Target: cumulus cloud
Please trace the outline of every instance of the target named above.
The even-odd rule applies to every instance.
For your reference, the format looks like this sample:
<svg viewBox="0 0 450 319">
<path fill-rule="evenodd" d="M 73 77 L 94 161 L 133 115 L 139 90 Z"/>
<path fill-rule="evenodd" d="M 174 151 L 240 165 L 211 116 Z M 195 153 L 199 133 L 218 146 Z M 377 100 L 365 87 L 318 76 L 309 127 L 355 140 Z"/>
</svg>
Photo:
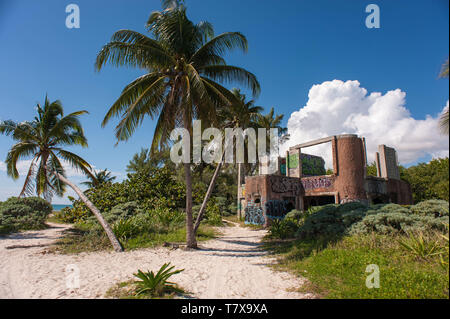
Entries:
<svg viewBox="0 0 450 319">
<path fill-rule="evenodd" d="M 298 111 L 292 113 L 288 121 L 287 129 L 292 138 L 280 149 L 285 150 L 290 146 L 322 137 L 341 134 L 355 134 L 366 138 L 368 161 L 372 162 L 378 145 L 383 144 L 393 147 L 397 150 L 400 163 L 405 164 L 412 163 L 425 156 L 440 157 L 449 155 L 449 145 L 448 136 L 444 136 L 439 133 L 439 116 L 427 115 L 425 119 L 414 119 L 405 105 L 406 93 L 398 89 L 389 91 L 384 95 L 378 92 L 369 93 L 358 81 L 348 81 L 334 80 L 315 85 L 309 91 L 307 104 Z M 331 160 L 331 149 L 330 145 L 325 144 L 305 149 L 304 152 L 324 156 L 328 167 L 332 167 Z"/>
</svg>

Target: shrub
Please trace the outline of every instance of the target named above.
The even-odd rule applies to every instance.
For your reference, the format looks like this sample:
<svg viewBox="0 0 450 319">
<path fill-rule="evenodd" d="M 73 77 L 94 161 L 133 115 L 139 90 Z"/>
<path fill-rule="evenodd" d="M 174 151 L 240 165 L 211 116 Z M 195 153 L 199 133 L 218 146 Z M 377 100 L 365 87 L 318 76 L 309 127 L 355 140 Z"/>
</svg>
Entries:
<svg viewBox="0 0 450 319">
<path fill-rule="evenodd" d="M 298 229 L 298 224 L 295 222 L 289 219 L 273 219 L 269 228 L 268 232 L 269 232 L 268 236 L 269 238 L 280 239 L 292 238 L 295 234 Z"/>
<path fill-rule="evenodd" d="M 299 210 L 293 210 L 291 211 L 285 215 L 285 219 L 289 219 L 294 220 L 298 222 L 303 219 L 305 215 L 306 214 Z"/>
<path fill-rule="evenodd" d="M 222 217 L 220 213 L 220 209 L 218 205 L 216 204 L 214 200 L 210 201 L 209 201 L 206 207 L 206 210 L 204 214 L 202 222 L 203 222 L 209 225 L 216 226 L 221 226 L 222 224 Z M 194 221 L 195 221 L 197 217 L 201 207 L 201 205 L 196 205 L 192 207 Z"/>
<path fill-rule="evenodd" d="M 150 168 L 139 171 L 139 173 L 129 174 L 128 179 L 120 183 L 108 183 L 86 191 L 86 195 L 93 204 L 106 216 L 110 217 L 115 221 L 121 218 L 120 215 L 124 214 L 128 214 L 130 210 L 144 210 L 144 211 L 162 208 L 176 209 L 184 206 L 184 193 L 185 188 L 184 184 L 176 181 L 172 176 L 172 171 L 168 168 Z M 59 216 L 64 222 L 77 222 L 88 219 L 91 214 L 89 210 L 81 200 L 74 200 L 72 208 L 63 209 Z M 114 212 L 111 211 L 115 208 Z"/>
<path fill-rule="evenodd" d="M 445 231 L 445 224 L 448 223 L 448 202 L 443 201 L 429 200 L 413 206 L 403 206 L 395 204 L 380 204 L 367 207 L 359 203 L 349 203 L 341 205 L 332 204 L 320 207 L 307 218 L 296 234 L 297 237 L 302 238 L 322 236 L 333 237 L 351 234 L 366 234 L 374 232 L 381 234 L 388 234 L 416 232 Z"/>
<path fill-rule="evenodd" d="M 447 201 L 441 200 L 427 200 L 429 201 L 424 201 L 417 204 L 411 207 L 411 211 L 418 214 L 430 216 L 435 217 L 449 216 L 449 204 Z"/>
<path fill-rule="evenodd" d="M 345 233 L 346 229 L 356 222 L 361 220 L 365 216 L 366 207 L 359 203 L 349 203 L 340 205 L 332 204 L 323 206 L 315 212 L 309 212 L 312 214 L 307 217 L 304 223 L 297 232 L 296 236 L 301 238 L 321 236 L 336 236 Z"/>
<path fill-rule="evenodd" d="M 52 212 L 52 205 L 43 199 L 37 197 L 23 198 L 12 197 L 0 204 L 0 233 L 7 233 L 15 231 L 35 229 L 41 229 L 46 227 L 45 222 L 48 215 Z"/>
</svg>

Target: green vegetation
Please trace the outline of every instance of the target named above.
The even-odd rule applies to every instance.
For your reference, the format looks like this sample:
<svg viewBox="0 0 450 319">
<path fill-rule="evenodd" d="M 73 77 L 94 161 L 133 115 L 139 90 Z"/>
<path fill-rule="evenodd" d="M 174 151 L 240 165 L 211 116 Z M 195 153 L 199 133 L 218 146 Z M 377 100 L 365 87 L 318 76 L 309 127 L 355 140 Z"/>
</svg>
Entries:
<svg viewBox="0 0 450 319">
<path fill-rule="evenodd" d="M 400 167 L 401 178 L 410 183 L 413 195 L 413 199 L 415 203 L 430 199 L 439 199 L 449 201 L 449 159 L 447 156 L 446 158 L 434 159 L 427 163 L 420 163 L 417 165 L 406 168 Z"/>
<path fill-rule="evenodd" d="M 402 166 L 399 167 L 401 179 L 407 181 L 411 186 L 414 203 L 418 203 L 426 200 L 437 199 L 449 201 L 449 157 L 444 158 L 434 159 L 427 163 L 422 163 L 406 168 Z M 367 175 L 373 176 L 377 175 L 376 165 L 375 162 L 367 166 Z"/>
<path fill-rule="evenodd" d="M 284 220 L 273 223 L 265 242 L 265 247 L 281 258 L 278 267 L 292 271 L 309 279 L 309 283 L 301 290 L 314 291 L 317 295 L 329 298 L 449 298 L 448 247 L 449 203 L 444 201 L 430 200 L 411 206 L 403 206 L 391 204 L 366 207 L 358 203 L 317 207 L 304 214 L 294 211 L 288 214 Z M 366 266 L 376 264 L 380 270 L 380 288 L 368 289 L 365 284 L 366 276 Z"/>
<path fill-rule="evenodd" d="M 168 168 L 153 168 L 145 169 L 133 174 L 129 174 L 129 178 L 119 183 L 105 183 L 90 189 L 84 193 L 88 198 L 106 217 L 109 213 L 116 214 L 120 214 L 116 211 L 125 211 L 130 214 L 135 213 L 130 210 L 150 210 L 158 208 L 176 209 L 182 206 L 184 202 L 184 185 L 180 182 L 176 181 L 172 176 L 173 172 Z M 73 207 L 68 207 L 61 210 L 57 216 L 67 222 L 76 222 L 85 220 L 91 213 L 83 201 L 77 200 L 72 203 Z"/>
<path fill-rule="evenodd" d="M 446 271 L 440 264 L 438 256 L 424 260 L 406 251 L 398 242 L 397 237 L 402 238 L 398 235 L 391 236 L 375 234 L 369 235 L 353 235 L 334 241 L 324 238 L 278 242 L 272 241 L 266 243 L 266 248 L 279 255 L 280 261 L 278 268 L 288 270 L 307 278 L 310 282 L 300 289 L 306 292 L 312 292 L 321 297 L 328 298 L 367 298 L 371 299 L 380 298 L 385 299 L 402 298 L 449 298 L 449 284 L 448 265 Z M 369 274 L 365 272 L 367 265 L 376 264 L 380 270 L 380 288 L 368 289 L 365 284 L 366 278 Z M 436 236 L 431 236 L 425 240 L 436 240 Z"/>
<path fill-rule="evenodd" d="M 129 202 L 124 204 L 120 204 L 116 206 L 110 211 L 103 214 L 104 218 L 111 224 L 114 233 L 124 248 L 130 250 L 139 248 L 152 247 L 166 243 L 181 243 L 185 240 L 186 232 L 184 226 L 185 214 L 179 210 L 175 210 L 167 208 L 162 208 L 146 209 L 140 208 L 138 202 Z M 104 250 L 109 248 L 108 240 L 95 218 L 91 216 L 85 216 L 76 222 L 73 229 L 67 231 L 66 235 L 56 243 L 56 250 L 69 254 L 90 251 Z M 197 233 L 197 240 L 207 240 L 216 237 L 216 231 L 205 222 Z"/>
<path fill-rule="evenodd" d="M 20 198 L 12 197 L 4 202 L 0 202 L 0 234 L 7 234 L 13 232 L 25 230 L 43 229 L 47 227 L 45 223 L 48 215 L 52 213 L 52 206 L 46 200 L 36 197 Z"/>
<path fill-rule="evenodd" d="M 116 177 L 111 175 L 113 174 L 106 169 L 105 170 L 95 171 L 94 171 L 92 175 L 88 175 L 89 180 L 82 183 L 80 184 L 87 186 L 88 188 L 92 188 L 98 186 L 102 184 L 109 183 L 113 182 L 116 178 Z"/>
</svg>

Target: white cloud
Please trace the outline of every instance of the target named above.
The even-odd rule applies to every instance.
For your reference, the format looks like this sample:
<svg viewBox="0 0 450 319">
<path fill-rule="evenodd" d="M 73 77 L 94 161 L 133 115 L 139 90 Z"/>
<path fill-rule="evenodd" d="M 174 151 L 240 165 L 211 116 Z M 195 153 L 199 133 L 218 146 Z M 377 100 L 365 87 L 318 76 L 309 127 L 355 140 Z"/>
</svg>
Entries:
<svg viewBox="0 0 450 319">
<path fill-rule="evenodd" d="M 282 148 L 282 152 L 289 146 L 323 137 L 340 134 L 356 134 L 366 138 L 368 160 L 372 162 L 379 143 L 396 148 L 400 163 L 405 164 L 411 163 L 425 156 L 440 157 L 449 155 L 449 145 L 448 136 L 444 136 L 439 133 L 439 115 L 434 116 L 428 115 L 422 120 L 414 119 L 405 105 L 406 93 L 398 89 L 390 91 L 383 95 L 377 92 L 370 93 L 356 81 L 346 81 L 334 80 L 315 85 L 309 91 L 307 104 L 298 111 L 292 113 L 288 121 L 288 130 L 292 137 Z M 304 152 L 321 155 L 325 158 L 328 167 L 332 167 L 331 160 L 331 145 L 325 144 L 305 149 Z"/>
<path fill-rule="evenodd" d="M 61 160 L 61 162 L 66 172 L 67 177 L 84 177 L 85 175 L 80 171 L 72 167 L 67 161 Z M 19 173 L 20 176 L 25 175 L 27 174 L 31 164 L 32 160 L 23 160 L 17 162 L 17 169 Z M 0 171 L 2 171 L 6 172 L 6 166 L 5 162 L 0 161 Z"/>
</svg>

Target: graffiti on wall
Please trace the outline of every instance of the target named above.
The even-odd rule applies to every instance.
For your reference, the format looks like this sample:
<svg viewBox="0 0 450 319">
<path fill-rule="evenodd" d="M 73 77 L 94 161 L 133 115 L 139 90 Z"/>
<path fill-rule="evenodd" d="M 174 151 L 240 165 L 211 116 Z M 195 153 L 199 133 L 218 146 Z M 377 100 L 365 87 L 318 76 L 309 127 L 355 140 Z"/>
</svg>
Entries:
<svg viewBox="0 0 450 319">
<path fill-rule="evenodd" d="M 301 183 L 299 179 L 285 178 L 276 178 L 272 179 L 271 180 L 271 188 L 272 192 L 277 193 L 281 193 L 292 192 L 295 196 L 299 195 L 302 188 L 302 187 Z"/>
<path fill-rule="evenodd" d="M 262 208 L 259 206 L 253 204 L 249 204 L 245 209 L 245 224 L 261 225 L 265 224 L 265 220 Z"/>
<path fill-rule="evenodd" d="M 298 153 L 293 153 L 295 154 L 289 154 L 288 163 L 288 168 L 293 169 L 298 168 L 299 163 L 298 158 Z"/>
<path fill-rule="evenodd" d="M 301 184 L 302 182 L 303 187 L 305 190 L 321 188 L 328 188 L 332 187 L 333 183 L 333 179 L 330 177 L 318 177 L 316 178 L 312 178 L 302 179 Z"/>
<path fill-rule="evenodd" d="M 280 174 L 282 175 L 286 175 L 286 159 L 284 158 L 282 158 L 280 162 Z"/>
<path fill-rule="evenodd" d="M 280 219 L 284 218 L 285 215 L 294 208 L 294 206 L 290 201 L 284 200 L 268 200 L 265 204 L 266 217 L 272 219 Z"/>
</svg>

